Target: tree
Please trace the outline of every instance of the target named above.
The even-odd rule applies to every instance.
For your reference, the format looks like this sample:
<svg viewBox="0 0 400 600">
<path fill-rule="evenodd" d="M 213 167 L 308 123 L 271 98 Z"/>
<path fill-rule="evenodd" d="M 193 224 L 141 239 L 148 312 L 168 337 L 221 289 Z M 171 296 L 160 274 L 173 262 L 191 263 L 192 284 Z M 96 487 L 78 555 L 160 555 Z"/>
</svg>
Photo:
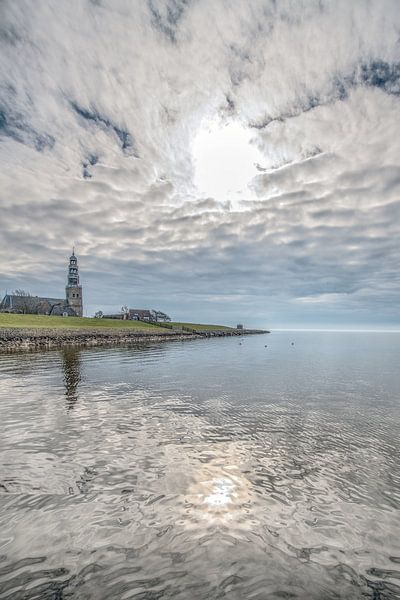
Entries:
<svg viewBox="0 0 400 600">
<path fill-rule="evenodd" d="M 17 289 L 11 294 L 18 297 L 18 303 L 17 310 L 21 311 L 24 314 L 37 314 L 38 308 L 38 304 L 35 298 L 28 292 L 22 289 Z"/>
<path fill-rule="evenodd" d="M 157 323 L 157 321 L 170 322 L 171 320 L 171 318 L 165 313 L 161 311 L 154 310 L 150 312 L 152 312 L 154 316 L 154 319 Z"/>
<path fill-rule="evenodd" d="M 21 297 L 31 297 L 31 294 L 28 292 L 22 289 L 17 289 L 13 291 L 12 294 L 13 295 Z"/>
</svg>

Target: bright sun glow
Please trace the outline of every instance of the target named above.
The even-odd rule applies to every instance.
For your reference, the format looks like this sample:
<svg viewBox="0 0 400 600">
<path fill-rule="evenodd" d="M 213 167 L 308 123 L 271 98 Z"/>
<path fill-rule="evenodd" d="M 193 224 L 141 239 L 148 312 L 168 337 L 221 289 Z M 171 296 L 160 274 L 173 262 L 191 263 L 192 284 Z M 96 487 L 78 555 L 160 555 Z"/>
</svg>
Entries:
<svg viewBox="0 0 400 600">
<path fill-rule="evenodd" d="M 234 205 L 241 200 L 249 199 L 252 195 L 248 187 L 252 179 L 259 173 L 256 167 L 256 163 L 262 163 L 263 159 L 261 153 L 254 144 L 251 144 L 252 135 L 250 130 L 237 122 L 231 122 L 226 124 L 216 121 L 211 121 L 201 128 L 194 140 L 192 149 L 195 166 L 195 173 L 194 182 L 198 191 L 205 197 L 212 197 L 219 201 L 225 201 L 230 200 Z"/>
</svg>

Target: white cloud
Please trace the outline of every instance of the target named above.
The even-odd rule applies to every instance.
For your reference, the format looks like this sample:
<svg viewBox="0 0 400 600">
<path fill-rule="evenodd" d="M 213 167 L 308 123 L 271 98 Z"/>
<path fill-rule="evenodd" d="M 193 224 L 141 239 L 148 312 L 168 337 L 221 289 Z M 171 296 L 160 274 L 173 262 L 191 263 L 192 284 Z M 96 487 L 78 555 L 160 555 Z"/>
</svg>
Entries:
<svg viewBox="0 0 400 600">
<path fill-rule="evenodd" d="M 399 149 L 400 55 L 397 41 L 400 19 L 397 1 L 364 2 L 265 1 L 229 3 L 221 0 L 155 2 L 112 0 L 49 2 L 2 2 L 0 20 L 0 208 L 0 288 L 30 286 L 35 293 L 56 292 L 63 284 L 65 258 L 73 241 L 78 246 L 90 310 L 105 300 L 116 307 L 129 300 L 168 307 L 176 316 L 189 314 L 194 305 L 199 318 L 221 317 L 220 299 L 224 297 L 226 317 L 235 321 L 246 311 L 256 321 L 329 321 L 398 322 L 399 281 L 396 273 L 399 257 Z M 233 146 L 219 157 L 211 137 L 197 151 L 208 121 L 240 134 L 225 140 Z M 320 297 L 321 313 L 309 314 L 305 307 Z"/>
</svg>

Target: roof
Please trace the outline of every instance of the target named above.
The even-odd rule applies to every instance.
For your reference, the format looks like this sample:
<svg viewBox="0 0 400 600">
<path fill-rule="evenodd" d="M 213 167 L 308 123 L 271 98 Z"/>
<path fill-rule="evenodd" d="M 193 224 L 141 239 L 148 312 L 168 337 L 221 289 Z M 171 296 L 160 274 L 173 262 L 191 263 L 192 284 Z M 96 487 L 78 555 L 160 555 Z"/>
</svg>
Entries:
<svg viewBox="0 0 400 600">
<path fill-rule="evenodd" d="M 63 316 L 66 314 L 69 316 L 76 316 L 76 311 L 71 307 L 64 301 L 64 303 L 62 304 L 57 304 L 53 305 L 50 311 L 50 315 L 55 316 Z"/>
<path fill-rule="evenodd" d="M 65 299 L 61 299 L 45 297 L 33 296 L 23 296 L 11 294 L 6 294 L 0 304 L 0 309 L 16 309 L 25 307 L 28 303 L 33 306 L 36 306 L 41 303 L 46 302 L 52 306 L 61 303 L 65 304 Z"/>
<path fill-rule="evenodd" d="M 65 303 L 66 301 L 66 299 L 65 298 L 61 299 L 45 297 L 39 297 L 35 296 L 34 298 L 38 298 L 39 301 L 45 301 L 50 302 L 48 303 L 52 305 L 56 304 Z"/>
<path fill-rule="evenodd" d="M 147 316 L 151 316 L 151 311 L 147 309 L 129 309 L 129 313 L 132 314 L 143 315 Z"/>
</svg>

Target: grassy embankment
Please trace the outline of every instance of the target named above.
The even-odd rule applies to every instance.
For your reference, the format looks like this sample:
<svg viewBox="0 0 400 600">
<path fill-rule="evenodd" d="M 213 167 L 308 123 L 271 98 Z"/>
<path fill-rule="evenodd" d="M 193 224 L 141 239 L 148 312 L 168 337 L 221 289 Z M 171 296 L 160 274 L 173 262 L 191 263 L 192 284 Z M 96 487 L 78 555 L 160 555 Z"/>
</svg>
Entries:
<svg viewBox="0 0 400 600">
<path fill-rule="evenodd" d="M 56 329 L 102 329 L 106 328 L 119 329 L 125 329 L 150 330 L 152 331 L 156 328 L 150 324 L 137 321 L 126 321 L 111 319 L 96 319 L 84 317 L 64 317 L 37 315 L 29 315 L 0 313 L 0 327 L 7 328 L 22 328 L 33 329 L 37 328 Z"/>
<path fill-rule="evenodd" d="M 233 328 L 227 326 L 207 324 L 182 323 L 175 322 L 171 322 L 170 325 L 177 328 L 184 327 L 199 331 L 231 331 Z"/>
<path fill-rule="evenodd" d="M 165 328 L 152 324 L 139 321 L 126 321 L 111 319 L 96 319 L 84 317 L 80 318 L 76 317 L 62 317 L 38 315 L 29 315 L 0 313 L 0 328 L 19 328 L 34 329 L 38 328 L 51 329 L 104 329 L 104 328 L 137 330 L 143 332 L 162 334 L 171 332 L 170 328 Z M 200 331 L 211 331 L 224 330 L 228 331 L 232 329 L 226 326 L 185 323 L 171 323 L 170 325 L 175 329 L 180 329 L 184 327 Z"/>
</svg>

